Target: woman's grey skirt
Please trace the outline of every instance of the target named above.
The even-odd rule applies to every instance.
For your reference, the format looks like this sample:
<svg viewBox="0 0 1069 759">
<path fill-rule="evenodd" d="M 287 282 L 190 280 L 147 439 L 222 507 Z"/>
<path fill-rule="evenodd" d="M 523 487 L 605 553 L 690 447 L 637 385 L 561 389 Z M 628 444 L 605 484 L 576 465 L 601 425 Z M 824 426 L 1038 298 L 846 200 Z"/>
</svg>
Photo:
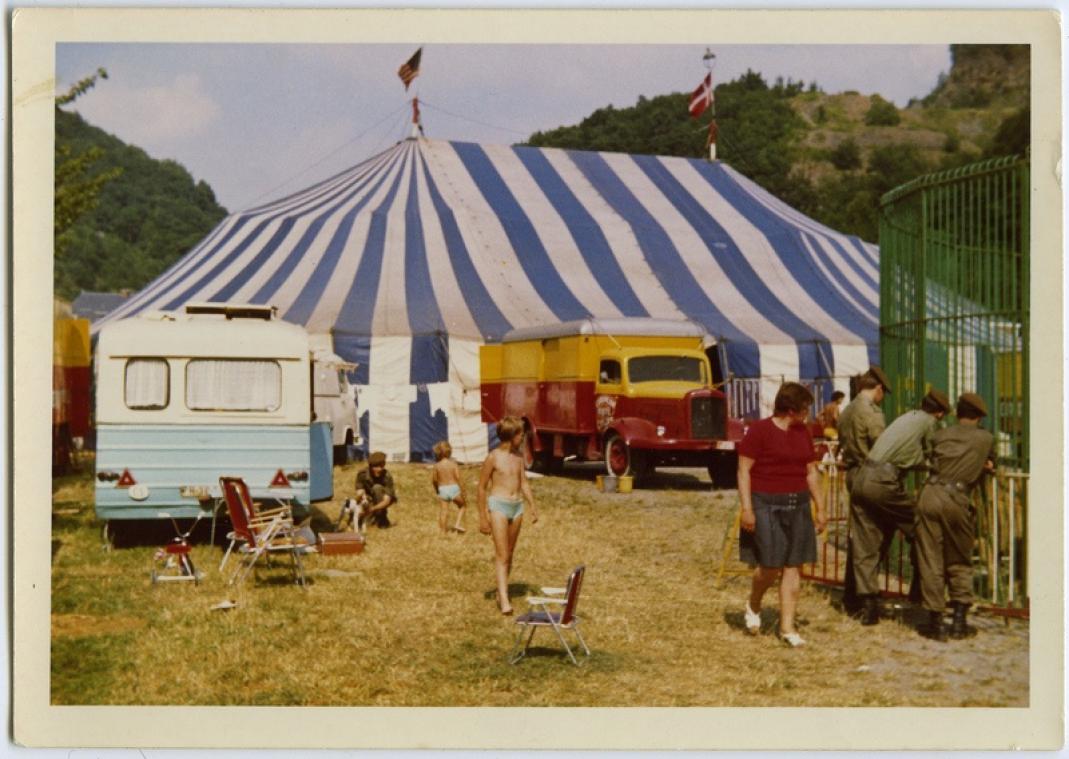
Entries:
<svg viewBox="0 0 1069 759">
<path fill-rule="evenodd" d="M 816 535 L 810 507 L 810 494 L 806 491 L 791 493 L 753 493 L 751 498 L 756 520 L 755 530 L 751 533 L 740 529 L 739 544 L 740 561 L 773 569 L 816 562 Z"/>
</svg>

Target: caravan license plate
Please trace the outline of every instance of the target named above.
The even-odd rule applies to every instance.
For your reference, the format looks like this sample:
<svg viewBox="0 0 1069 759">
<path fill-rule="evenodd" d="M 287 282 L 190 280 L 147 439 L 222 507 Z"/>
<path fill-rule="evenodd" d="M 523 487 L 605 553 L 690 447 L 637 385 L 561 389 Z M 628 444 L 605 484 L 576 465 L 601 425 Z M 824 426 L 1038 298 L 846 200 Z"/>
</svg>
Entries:
<svg viewBox="0 0 1069 759">
<path fill-rule="evenodd" d="M 716 450 L 735 450 L 735 441 L 717 441 L 716 446 Z"/>
<path fill-rule="evenodd" d="M 181 486 L 179 492 L 181 497 L 189 497 L 199 499 L 210 498 L 210 491 L 208 486 L 199 485 L 197 486 Z"/>
</svg>

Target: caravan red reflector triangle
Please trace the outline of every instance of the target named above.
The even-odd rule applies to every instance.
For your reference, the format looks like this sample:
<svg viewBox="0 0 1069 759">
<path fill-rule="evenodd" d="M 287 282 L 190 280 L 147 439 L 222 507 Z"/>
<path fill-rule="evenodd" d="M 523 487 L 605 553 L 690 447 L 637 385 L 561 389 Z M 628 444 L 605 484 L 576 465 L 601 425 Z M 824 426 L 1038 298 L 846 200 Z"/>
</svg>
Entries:
<svg viewBox="0 0 1069 759">
<path fill-rule="evenodd" d="M 270 484 L 270 487 L 290 487 L 290 483 L 281 468 L 279 469 Z"/>
<path fill-rule="evenodd" d="M 128 469 L 124 469 L 119 480 L 116 484 L 116 487 L 131 487 L 137 483 L 130 473 Z"/>
</svg>

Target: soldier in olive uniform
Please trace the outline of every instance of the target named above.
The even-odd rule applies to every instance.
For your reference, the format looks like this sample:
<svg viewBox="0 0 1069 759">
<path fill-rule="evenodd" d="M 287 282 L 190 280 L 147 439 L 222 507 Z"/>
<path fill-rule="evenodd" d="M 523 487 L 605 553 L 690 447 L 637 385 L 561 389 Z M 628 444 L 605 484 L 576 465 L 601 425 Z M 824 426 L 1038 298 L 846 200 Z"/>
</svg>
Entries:
<svg viewBox="0 0 1069 759">
<path fill-rule="evenodd" d="M 979 427 L 980 420 L 987 415 L 986 405 L 979 395 L 967 392 L 960 397 L 956 410 L 958 423 L 934 434 L 933 472 L 921 492 L 917 508 L 916 532 L 919 552 L 923 606 L 929 613 L 928 623 L 920 628 L 921 635 L 937 640 L 946 640 L 947 634 L 943 619 L 946 604 L 944 590 L 948 586 L 953 618 L 949 636 L 959 640 L 976 633 L 966 622 L 967 611 L 972 601 L 972 555 L 975 538 L 975 513 L 970 493 L 987 472 L 994 471 L 996 453 L 993 434 Z"/>
<path fill-rule="evenodd" d="M 928 471 L 934 435 L 939 421 L 950 411 L 950 401 L 942 391 L 932 389 L 923 398 L 919 409 L 906 412 L 888 426 L 873 445 L 867 458 L 855 473 L 851 487 L 852 519 L 850 540 L 856 589 L 862 601 L 861 624 L 874 626 L 879 620 L 878 592 L 878 564 L 886 555 L 896 532 L 900 531 L 911 541 L 911 563 L 917 576 L 916 552 L 912 546 L 914 540 L 915 496 L 905 488 L 906 475 L 911 471 Z M 919 584 L 914 587 L 914 595 L 919 596 Z"/>
<path fill-rule="evenodd" d="M 858 393 L 840 414 L 838 424 L 838 436 L 845 474 L 846 487 L 849 494 L 855 476 L 861 464 L 865 461 L 872 446 L 885 428 L 885 418 L 879 405 L 883 399 L 885 392 L 890 392 L 890 382 L 880 367 L 874 365 L 857 380 Z M 849 614 L 857 611 L 859 603 L 857 596 L 853 566 L 852 550 L 848 545 L 843 603 Z M 851 503 L 851 514 L 856 507 Z"/>
</svg>

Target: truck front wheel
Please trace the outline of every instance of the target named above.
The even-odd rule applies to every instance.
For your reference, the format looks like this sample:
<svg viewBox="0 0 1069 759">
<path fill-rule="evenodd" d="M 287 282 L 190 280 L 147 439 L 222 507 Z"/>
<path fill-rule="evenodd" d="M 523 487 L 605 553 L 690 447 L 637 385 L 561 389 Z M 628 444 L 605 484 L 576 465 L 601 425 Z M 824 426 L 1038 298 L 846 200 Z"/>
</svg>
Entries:
<svg viewBox="0 0 1069 759">
<path fill-rule="evenodd" d="M 612 434 L 605 443 L 604 453 L 607 473 L 614 476 L 632 476 L 639 479 L 644 473 L 644 458 L 641 452 L 633 450 L 620 435 Z"/>
</svg>

